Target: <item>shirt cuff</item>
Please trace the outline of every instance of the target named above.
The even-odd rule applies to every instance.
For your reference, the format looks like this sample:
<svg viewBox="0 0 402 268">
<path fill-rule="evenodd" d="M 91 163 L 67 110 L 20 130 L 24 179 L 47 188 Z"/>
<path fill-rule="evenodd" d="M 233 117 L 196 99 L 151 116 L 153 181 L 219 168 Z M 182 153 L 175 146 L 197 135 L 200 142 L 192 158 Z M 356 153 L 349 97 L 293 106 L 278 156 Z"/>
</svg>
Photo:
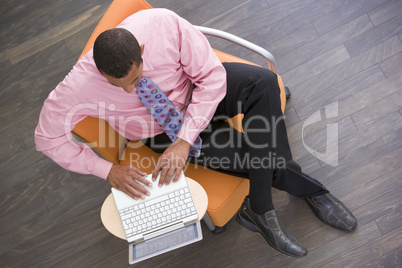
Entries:
<svg viewBox="0 0 402 268">
<path fill-rule="evenodd" d="M 94 175 L 106 180 L 111 168 L 112 168 L 113 164 L 113 163 L 110 162 L 99 157 L 95 165 L 95 167 L 93 171 L 93 175 Z"/>
<path fill-rule="evenodd" d="M 189 127 L 184 123 L 180 131 L 177 136 L 179 138 L 186 141 L 187 142 L 192 146 L 202 130 L 201 129 L 197 129 L 193 127 Z"/>
</svg>

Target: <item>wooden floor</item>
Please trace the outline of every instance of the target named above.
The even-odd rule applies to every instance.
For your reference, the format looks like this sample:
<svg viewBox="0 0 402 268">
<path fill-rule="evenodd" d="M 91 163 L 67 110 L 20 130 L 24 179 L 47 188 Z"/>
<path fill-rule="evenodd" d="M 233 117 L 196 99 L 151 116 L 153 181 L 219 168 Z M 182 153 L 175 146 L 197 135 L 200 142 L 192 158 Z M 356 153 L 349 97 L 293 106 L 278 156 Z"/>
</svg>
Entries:
<svg viewBox="0 0 402 268">
<path fill-rule="evenodd" d="M 355 232 L 347 234 L 324 225 L 315 218 L 303 201 L 282 192 L 274 191 L 274 202 L 286 227 L 310 252 L 305 258 L 295 259 L 279 253 L 268 246 L 262 237 L 243 228 L 233 220 L 228 223 L 226 232 L 219 235 L 211 234 L 203 223 L 204 239 L 200 242 L 141 263 L 139 267 L 402 267 L 402 0 L 392 0 L 149 0 L 153 6 L 169 8 L 193 23 L 227 31 L 256 43 L 271 51 L 277 59 L 277 71 L 293 93 L 285 112 L 294 158 L 302 165 L 305 171 L 321 181 L 352 210 L 360 224 Z M 41 107 L 48 94 L 74 65 L 92 31 L 112 0 L 18 0 L 8 1 L 2 0 L 0 11 L 0 71 L 1 75 L 0 104 L 1 130 L 0 153 L 0 267 L 128 267 L 127 243 L 110 235 L 102 225 L 99 215 L 101 204 L 110 191 L 108 183 L 93 176 L 85 176 L 65 171 L 35 149 L 33 135 Z M 247 51 L 211 38 L 211 44 L 216 48 L 264 64 L 262 60 Z"/>
</svg>

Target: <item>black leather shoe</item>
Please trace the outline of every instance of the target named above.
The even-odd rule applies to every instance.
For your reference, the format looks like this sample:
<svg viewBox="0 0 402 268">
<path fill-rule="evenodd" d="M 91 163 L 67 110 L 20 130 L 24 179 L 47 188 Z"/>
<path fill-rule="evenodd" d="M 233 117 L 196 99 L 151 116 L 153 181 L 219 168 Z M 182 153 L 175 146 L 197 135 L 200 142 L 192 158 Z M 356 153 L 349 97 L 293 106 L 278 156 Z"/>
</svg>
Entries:
<svg viewBox="0 0 402 268">
<path fill-rule="evenodd" d="M 250 205 L 249 199 L 250 198 L 246 197 L 241 207 L 236 216 L 236 221 L 244 227 L 254 232 L 259 232 L 263 236 L 270 246 L 279 251 L 290 256 L 295 257 L 302 257 L 307 255 L 307 249 L 293 237 L 288 232 L 279 220 L 277 211 L 275 209 L 267 212 L 262 215 L 257 214 L 251 210 Z"/>
<path fill-rule="evenodd" d="M 357 225 L 357 220 L 345 205 L 331 194 L 327 192 L 327 194 L 306 198 L 307 197 L 302 197 L 310 207 L 314 213 L 320 220 L 329 225 L 337 229 L 350 232 L 356 229 Z"/>
</svg>

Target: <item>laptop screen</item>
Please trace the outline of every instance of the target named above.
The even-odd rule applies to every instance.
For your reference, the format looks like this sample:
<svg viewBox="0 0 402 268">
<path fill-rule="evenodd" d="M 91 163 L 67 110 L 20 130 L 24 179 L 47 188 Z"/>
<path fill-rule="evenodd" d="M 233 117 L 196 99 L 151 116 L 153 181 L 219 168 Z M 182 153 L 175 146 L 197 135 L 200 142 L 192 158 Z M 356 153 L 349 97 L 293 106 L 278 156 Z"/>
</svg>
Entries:
<svg viewBox="0 0 402 268">
<path fill-rule="evenodd" d="M 158 255 L 165 253 L 184 246 L 202 240 L 202 233 L 200 224 L 200 220 L 176 230 L 170 232 L 150 239 L 135 243 L 129 244 L 129 263 L 133 264 Z"/>
</svg>

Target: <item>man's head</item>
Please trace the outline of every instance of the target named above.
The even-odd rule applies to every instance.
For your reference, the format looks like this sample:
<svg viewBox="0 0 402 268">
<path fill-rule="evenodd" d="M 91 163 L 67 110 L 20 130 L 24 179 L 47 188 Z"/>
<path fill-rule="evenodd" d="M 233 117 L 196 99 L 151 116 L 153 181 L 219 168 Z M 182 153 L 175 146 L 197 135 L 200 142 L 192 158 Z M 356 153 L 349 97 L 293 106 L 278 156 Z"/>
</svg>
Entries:
<svg viewBox="0 0 402 268">
<path fill-rule="evenodd" d="M 140 46 L 133 34 L 126 30 L 121 28 L 113 28 L 115 29 L 108 30 L 100 34 L 94 43 L 93 56 L 98 69 L 108 80 L 112 84 L 119 87 L 122 87 L 125 91 L 130 92 L 135 88 L 142 73 L 142 57 L 144 46 Z"/>
</svg>

